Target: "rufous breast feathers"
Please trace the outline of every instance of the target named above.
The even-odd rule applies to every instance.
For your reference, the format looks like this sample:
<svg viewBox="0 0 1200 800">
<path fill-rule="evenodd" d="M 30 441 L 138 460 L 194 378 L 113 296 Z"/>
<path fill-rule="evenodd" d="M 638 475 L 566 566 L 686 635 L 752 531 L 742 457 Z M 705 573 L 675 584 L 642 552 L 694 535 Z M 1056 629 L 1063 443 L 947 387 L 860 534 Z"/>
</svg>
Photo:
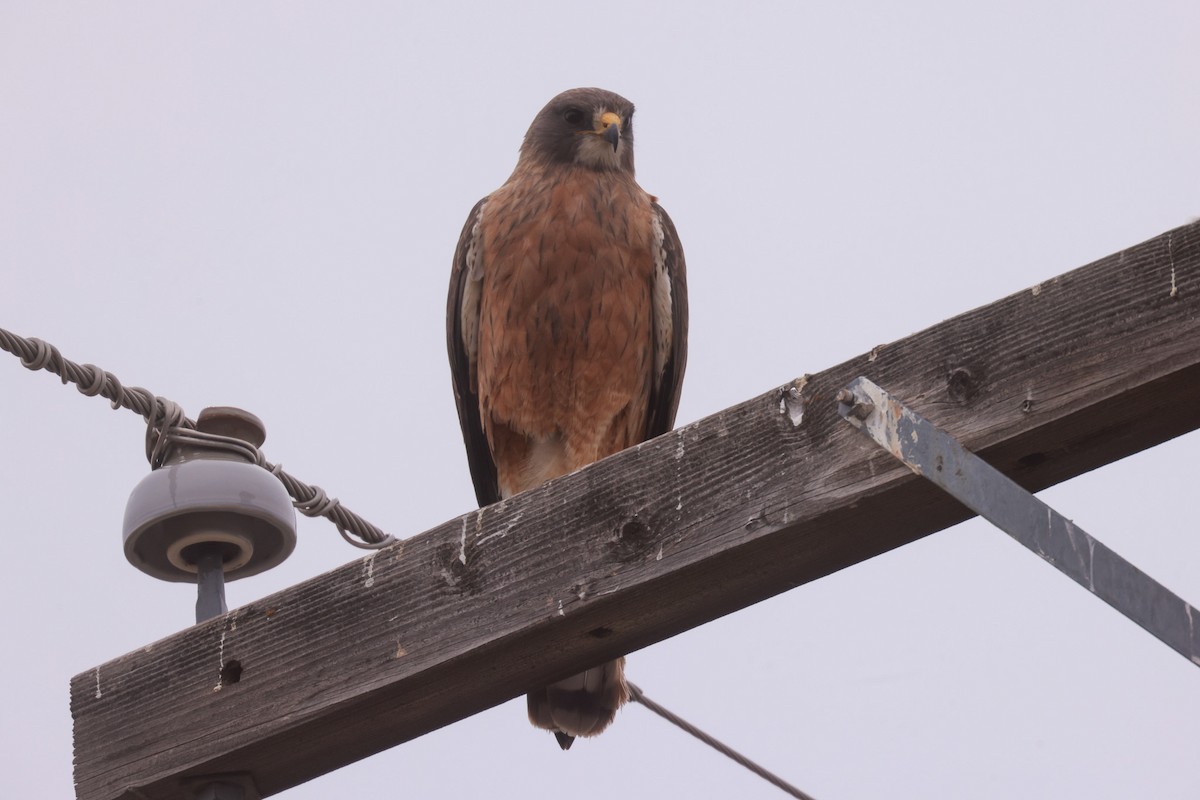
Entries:
<svg viewBox="0 0 1200 800">
<path fill-rule="evenodd" d="M 500 464 L 507 444 L 520 450 L 519 437 L 535 444 L 559 442 L 562 474 L 641 441 L 645 427 L 655 358 L 653 293 L 656 243 L 650 197 L 629 177 L 613 172 L 600 178 L 591 170 L 565 169 L 530 181 L 512 181 L 489 197 L 481 212 L 480 234 L 488 261 L 481 268 L 482 292 L 478 337 L 478 386 L 482 423 L 494 451 L 505 494 L 531 487 L 513 486 L 515 465 Z M 537 475 L 528 477 L 543 480 L 554 475 Z M 530 457 L 530 453 L 518 453 L 516 460 Z"/>
</svg>

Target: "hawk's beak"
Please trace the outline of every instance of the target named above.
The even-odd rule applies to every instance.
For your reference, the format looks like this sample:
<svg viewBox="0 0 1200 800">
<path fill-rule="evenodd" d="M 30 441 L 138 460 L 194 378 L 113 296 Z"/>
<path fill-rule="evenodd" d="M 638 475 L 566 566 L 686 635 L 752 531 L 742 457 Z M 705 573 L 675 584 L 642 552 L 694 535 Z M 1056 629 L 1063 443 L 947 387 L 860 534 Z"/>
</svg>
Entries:
<svg viewBox="0 0 1200 800">
<path fill-rule="evenodd" d="M 606 112 L 601 116 L 600 121 L 603 127 L 595 132 L 611 145 L 615 152 L 618 148 L 620 137 L 622 121 L 620 116 L 612 112 Z"/>
</svg>

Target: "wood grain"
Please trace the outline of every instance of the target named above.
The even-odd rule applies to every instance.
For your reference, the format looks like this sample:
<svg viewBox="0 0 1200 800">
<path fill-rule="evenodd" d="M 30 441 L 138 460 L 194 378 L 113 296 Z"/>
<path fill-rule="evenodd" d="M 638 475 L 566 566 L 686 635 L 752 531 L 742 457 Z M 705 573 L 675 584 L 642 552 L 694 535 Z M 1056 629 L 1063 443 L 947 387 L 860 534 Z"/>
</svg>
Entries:
<svg viewBox="0 0 1200 800">
<path fill-rule="evenodd" d="M 210 773 L 247 772 L 265 797 L 599 662 L 632 651 L 956 523 L 970 513 L 852 430 L 836 413 L 836 391 L 857 375 L 866 375 L 1029 489 L 1042 488 L 1200 427 L 1200 223 L 1174 231 L 733 407 L 530 492 L 446 523 L 380 552 L 88 671 L 71 681 L 77 792 L 82 799 L 177 797 L 181 779 Z M 226 668 L 234 660 L 242 667 L 236 684 Z"/>
</svg>

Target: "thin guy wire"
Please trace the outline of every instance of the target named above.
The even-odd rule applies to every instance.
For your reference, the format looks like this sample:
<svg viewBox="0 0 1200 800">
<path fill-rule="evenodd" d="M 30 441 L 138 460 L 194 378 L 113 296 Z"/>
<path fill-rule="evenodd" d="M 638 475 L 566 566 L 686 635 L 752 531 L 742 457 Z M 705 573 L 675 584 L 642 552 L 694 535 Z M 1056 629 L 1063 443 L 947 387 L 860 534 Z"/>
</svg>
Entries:
<svg viewBox="0 0 1200 800">
<path fill-rule="evenodd" d="M 799 800 L 815 800 L 811 796 L 762 767 L 736 751 L 679 717 L 644 695 L 641 689 L 634 684 L 626 682 L 632 699 L 728 757 L 747 769 Z"/>
<path fill-rule="evenodd" d="M 325 517 L 333 523 L 344 540 L 362 549 L 378 549 L 396 541 L 393 537 L 340 504 L 338 499 L 329 497 L 323 489 L 303 482 L 283 470 L 282 466 L 269 463 L 258 448 L 239 439 L 199 431 L 178 404 L 140 387 L 124 387 L 115 375 L 91 364 L 78 364 L 64 358 L 56 347 L 36 338 L 25 338 L 0 327 L 0 348 L 20 358 L 22 365 L 33 371 L 45 370 L 61 377 L 63 384 L 74 383 L 79 392 L 88 396 L 101 396 L 109 400 L 113 409 L 128 408 L 147 420 L 146 455 L 153 469 L 161 467 L 175 445 L 180 444 L 220 449 L 237 453 L 270 472 L 278 478 L 293 499 L 297 510 L 309 517 Z"/>
</svg>

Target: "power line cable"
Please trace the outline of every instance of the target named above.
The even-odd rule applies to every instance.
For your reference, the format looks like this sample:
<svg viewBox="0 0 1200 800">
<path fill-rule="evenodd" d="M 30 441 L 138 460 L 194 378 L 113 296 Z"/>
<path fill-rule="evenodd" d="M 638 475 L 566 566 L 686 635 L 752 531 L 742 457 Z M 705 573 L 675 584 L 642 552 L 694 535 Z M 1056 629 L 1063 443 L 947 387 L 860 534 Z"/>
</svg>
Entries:
<svg viewBox="0 0 1200 800">
<path fill-rule="evenodd" d="M 736 762 L 790 795 L 801 800 L 815 800 L 812 796 L 804 792 L 698 728 L 679 717 L 646 696 L 637 685 L 626 682 L 632 699 Z"/>
<path fill-rule="evenodd" d="M 378 549 L 396 541 L 393 537 L 348 509 L 318 486 L 306 484 L 283 470 L 282 466 L 268 462 L 258 448 L 243 440 L 199 431 L 178 404 L 140 387 L 125 387 L 116 376 L 92 364 L 81 365 L 64 358 L 57 348 L 40 339 L 22 337 L 0 327 L 0 348 L 20 358 L 22 365 L 33 371 L 45 370 L 61 377 L 63 384 L 73 383 L 81 394 L 109 399 L 113 409 L 126 408 L 134 411 L 147 420 L 146 455 L 153 469 L 161 467 L 175 445 L 182 444 L 222 449 L 238 453 L 277 477 L 293 499 L 296 509 L 307 516 L 328 518 L 348 543 L 364 549 Z"/>
</svg>

